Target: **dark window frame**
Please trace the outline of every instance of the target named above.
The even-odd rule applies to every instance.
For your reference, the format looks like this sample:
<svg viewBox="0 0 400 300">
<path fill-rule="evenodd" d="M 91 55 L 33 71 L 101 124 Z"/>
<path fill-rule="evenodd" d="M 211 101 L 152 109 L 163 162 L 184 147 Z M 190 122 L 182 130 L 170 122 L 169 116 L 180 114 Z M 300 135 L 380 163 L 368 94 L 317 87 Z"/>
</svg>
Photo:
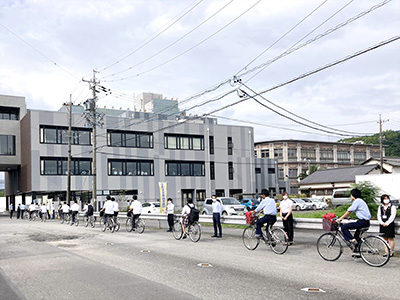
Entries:
<svg viewBox="0 0 400 300">
<path fill-rule="evenodd" d="M 107 164 L 108 176 L 154 176 L 154 161 L 152 160 L 140 160 L 118 159 L 108 159 Z M 135 171 L 136 169 L 136 173 L 132 173 L 128 171 L 128 163 L 131 164 L 136 164 Z M 116 173 L 114 171 L 113 164 L 121 164 L 121 170 Z"/>
<path fill-rule="evenodd" d="M 68 144 L 68 127 L 62 126 L 44 125 L 39 126 L 40 135 L 39 133 L 40 144 L 59 144 L 63 145 Z M 72 127 L 71 130 L 72 135 L 71 140 L 71 145 L 75 145 L 92 146 L 92 128 L 86 128 Z M 55 142 L 46 141 L 46 130 L 55 130 Z M 88 142 L 83 142 L 83 139 L 80 138 L 83 133 L 85 134 L 89 134 Z"/>
<path fill-rule="evenodd" d="M 0 135 L 0 137 L 2 137 L 6 140 L 6 144 L 2 144 L 5 142 L 3 141 L 1 146 L 0 147 L 0 156 L 15 156 L 16 154 L 16 136 L 12 135 Z M 4 153 L 1 152 L 4 145 L 6 150 Z"/>
<path fill-rule="evenodd" d="M 153 133 L 149 132 L 133 131 L 128 131 L 108 129 L 107 132 L 107 146 L 110 147 L 138 148 L 151 149 L 154 147 L 154 142 Z M 119 136 L 120 138 L 118 143 L 113 142 L 113 136 Z M 130 141 L 134 139 L 135 141 L 134 145 L 127 145 L 127 141 Z M 133 136 L 127 139 L 127 135 Z M 143 141 L 145 137 L 148 141 Z"/>
<path fill-rule="evenodd" d="M 200 151 L 204 151 L 205 147 L 204 146 L 204 136 L 202 135 L 197 135 L 177 134 L 165 133 L 164 136 L 164 149 L 173 150 L 189 150 Z M 176 138 L 175 147 L 169 146 L 168 138 Z M 194 146 L 194 139 L 200 139 L 200 149 L 195 149 Z M 188 146 L 187 148 L 183 146 L 182 139 L 186 139 L 187 137 L 188 141 Z"/>
<path fill-rule="evenodd" d="M 165 161 L 165 176 L 170 176 L 197 177 L 201 177 L 205 176 L 205 163 L 202 161 L 182 161 L 169 160 Z M 195 167 L 200 167 L 200 176 L 199 174 L 194 171 L 196 171 Z M 184 169 L 181 167 L 186 167 L 186 166 L 190 168 L 188 169 Z M 170 164 L 172 167 L 174 164 L 174 169 L 170 168 Z M 172 173 L 172 171 L 176 171 L 176 173 Z"/>
<path fill-rule="evenodd" d="M 40 157 L 40 175 L 47 176 L 68 176 L 68 158 L 64 157 Z M 92 165 L 92 158 L 71 158 L 71 176 L 86 176 L 91 175 Z M 55 172 L 49 174 L 46 165 L 51 163 L 55 163 Z M 89 168 L 82 168 L 82 163 L 89 163 Z"/>
</svg>

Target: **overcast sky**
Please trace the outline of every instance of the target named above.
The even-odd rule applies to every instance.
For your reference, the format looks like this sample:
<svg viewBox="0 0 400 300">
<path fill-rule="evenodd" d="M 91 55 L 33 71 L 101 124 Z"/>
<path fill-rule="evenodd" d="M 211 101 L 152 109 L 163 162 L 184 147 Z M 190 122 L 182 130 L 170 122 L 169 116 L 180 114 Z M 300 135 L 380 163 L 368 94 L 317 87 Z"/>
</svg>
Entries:
<svg viewBox="0 0 400 300">
<path fill-rule="evenodd" d="M 179 108 L 185 109 L 218 97 L 240 86 L 226 82 L 236 74 L 248 87 L 257 92 L 263 91 L 303 74 L 394 37 L 400 35 L 400 1 L 394 0 L 335 31 L 281 58 L 275 59 L 284 52 L 315 37 L 382 2 L 370 0 L 343 1 L 339 0 L 275 0 L 217 0 L 125 0 L 0 0 L 0 94 L 25 96 L 28 109 L 58 110 L 71 94 L 74 103 L 78 104 L 90 97 L 89 85 L 81 81 L 82 77 L 91 78 L 93 69 L 97 70 L 100 84 L 112 90 L 112 95 L 100 94 L 98 106 L 133 108 L 133 93 L 152 92 L 183 101 Z M 287 110 L 318 124 L 356 133 L 376 133 L 379 128 L 377 122 L 380 113 L 385 121 L 383 129 L 400 130 L 400 41 L 398 40 L 328 69 L 263 94 L 265 98 Z M 214 114 L 229 119 L 220 119 L 219 123 L 254 126 L 256 141 L 279 139 L 299 139 L 335 141 L 342 137 L 302 126 L 284 118 L 250 99 Z M 236 92 L 225 97 L 188 111 L 192 115 L 207 113 L 240 100 Z M 189 98 L 224 81 L 220 88 L 194 99 Z M 264 69 L 251 70 L 271 60 L 275 60 Z M 275 107 L 282 114 L 306 122 Z M 253 94 L 247 87 L 241 86 L 246 93 Z M 270 106 L 264 99 L 257 97 L 259 101 Z"/>
</svg>

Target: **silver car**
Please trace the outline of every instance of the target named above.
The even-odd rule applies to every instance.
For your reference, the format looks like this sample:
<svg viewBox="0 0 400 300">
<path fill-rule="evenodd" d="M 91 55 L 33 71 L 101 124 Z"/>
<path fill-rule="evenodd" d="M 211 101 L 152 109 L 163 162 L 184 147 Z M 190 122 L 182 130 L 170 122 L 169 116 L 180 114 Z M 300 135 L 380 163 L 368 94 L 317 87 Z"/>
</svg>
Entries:
<svg viewBox="0 0 400 300">
<path fill-rule="evenodd" d="M 298 210 L 296 211 L 303 210 L 307 210 L 312 209 L 312 204 L 310 203 L 305 202 L 304 200 L 295 198 L 296 199 L 291 198 L 291 199 L 293 202 L 293 210 Z"/>
<path fill-rule="evenodd" d="M 217 200 L 218 201 L 222 204 L 222 215 L 226 216 L 229 215 L 229 216 L 234 215 L 244 215 L 245 207 L 241 205 L 239 201 L 232 197 L 218 197 Z M 202 214 L 205 215 L 212 215 L 213 211 L 212 210 L 212 199 L 208 197 L 205 201 L 203 208 Z"/>
</svg>

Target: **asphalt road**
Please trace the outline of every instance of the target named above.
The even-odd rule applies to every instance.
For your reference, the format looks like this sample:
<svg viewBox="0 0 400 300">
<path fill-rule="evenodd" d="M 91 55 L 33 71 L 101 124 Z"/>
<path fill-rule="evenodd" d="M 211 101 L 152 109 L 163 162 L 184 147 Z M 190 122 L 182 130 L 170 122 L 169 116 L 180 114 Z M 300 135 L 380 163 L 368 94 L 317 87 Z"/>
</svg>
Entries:
<svg viewBox="0 0 400 300">
<path fill-rule="evenodd" d="M 55 221 L 45 223 L 18 220 L 1 217 L 0 224 L 0 299 L 164 299 L 369 299 L 399 299 L 400 292 L 399 277 L 400 260 L 398 254 L 383 268 L 368 267 L 362 260 L 351 258 L 350 250 L 346 249 L 341 258 L 333 263 L 323 261 L 317 253 L 315 243 L 322 231 L 303 230 L 295 232 L 295 244 L 283 255 L 277 255 L 264 245 L 253 251 L 246 250 L 241 241 L 241 229 L 223 229 L 225 236 L 221 239 L 210 238 L 212 228 L 203 227 L 203 236 L 197 244 L 187 240 L 176 241 L 171 234 L 154 228 L 147 228 L 143 234 L 125 232 L 123 227 L 119 233 L 101 232 L 99 228 L 72 227 Z M 302 288 L 320 288 L 325 292 L 316 293 L 304 292 Z M 199 263 L 209 263 L 213 267 L 198 267 Z"/>
</svg>

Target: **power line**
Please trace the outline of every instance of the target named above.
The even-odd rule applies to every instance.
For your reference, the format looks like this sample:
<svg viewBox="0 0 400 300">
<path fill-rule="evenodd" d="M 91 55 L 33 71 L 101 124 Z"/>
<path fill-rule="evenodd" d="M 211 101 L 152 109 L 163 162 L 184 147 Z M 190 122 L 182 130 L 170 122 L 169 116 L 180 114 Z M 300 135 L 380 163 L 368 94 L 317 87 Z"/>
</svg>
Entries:
<svg viewBox="0 0 400 300">
<path fill-rule="evenodd" d="M 202 2 L 204 0 L 200 0 L 193 6 L 192 6 L 195 1 L 193 2 L 182 11 L 178 14 L 169 22 L 153 33 L 153 34 L 160 30 L 162 30 L 161 31 L 148 41 L 142 45 L 131 52 L 128 51 L 130 51 L 135 48 L 135 46 L 126 52 L 130 52 L 128 54 L 119 59 L 115 62 L 107 66 L 102 68 L 100 71 L 104 71 L 109 68 L 119 63 L 143 48 L 162 34 L 174 25 L 184 17 L 188 14 Z M 138 44 L 137 46 L 146 41 L 152 34 L 151 35 Z M 161 28 L 166 27 L 165 30 Z M 168 26 L 168 23 L 172 23 L 170 24 Z M 186 9 L 191 8 L 188 10 Z M 172 20 L 177 19 L 174 21 Z"/>
<path fill-rule="evenodd" d="M 233 0 L 232 0 L 226 4 L 205 20 L 188 32 L 167 46 L 160 50 L 154 54 L 143 60 L 130 67 L 120 71 L 107 76 L 102 77 L 104 78 L 113 77 L 113 76 L 118 75 L 127 71 L 131 70 L 136 67 L 144 63 L 157 56 L 163 52 L 179 42 L 199 28 L 214 17 L 233 2 Z"/>
<path fill-rule="evenodd" d="M 4 25 L 0 23 L 0 26 L 7 30 L 7 31 L 13 35 L 29 47 L 49 61 L 54 65 L 59 68 L 73 77 L 77 79 L 79 79 L 79 78 L 66 69 L 62 67 L 62 66 L 58 64 L 48 56 L 41 51 L 36 48 L 22 38 L 10 29 Z"/>
<path fill-rule="evenodd" d="M 184 55 L 202 44 L 213 37 L 226 28 L 236 21 L 262 1 L 263 0 L 259 0 L 249 8 L 242 13 L 237 17 L 212 34 L 198 43 L 183 52 L 176 56 L 168 60 L 163 63 L 135 75 L 130 76 L 122 78 L 120 78 L 112 80 L 104 80 L 104 82 L 113 82 L 120 81 L 143 75 L 165 65 Z"/>
</svg>

